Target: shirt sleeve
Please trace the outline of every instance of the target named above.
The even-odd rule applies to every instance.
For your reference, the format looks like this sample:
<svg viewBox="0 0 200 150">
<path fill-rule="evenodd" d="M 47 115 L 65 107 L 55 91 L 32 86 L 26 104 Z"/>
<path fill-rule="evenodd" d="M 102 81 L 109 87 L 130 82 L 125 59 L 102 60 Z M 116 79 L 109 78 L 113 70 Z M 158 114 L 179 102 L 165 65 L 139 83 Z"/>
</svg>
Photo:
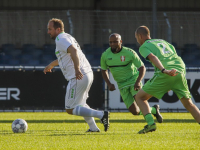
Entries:
<svg viewBox="0 0 200 150">
<path fill-rule="evenodd" d="M 66 52 L 68 48 L 68 47 L 72 45 L 72 41 L 69 39 L 64 38 L 60 39 L 60 40 L 56 42 L 56 44 L 59 50 L 62 51 Z"/>
<path fill-rule="evenodd" d="M 136 52 L 133 52 L 133 56 L 131 57 L 133 57 L 132 61 L 133 59 L 133 64 L 138 68 L 139 68 L 144 65 L 140 58 Z"/>
<path fill-rule="evenodd" d="M 108 68 L 107 63 L 106 65 L 105 54 L 104 52 L 101 57 L 101 63 L 100 61 L 101 67 L 102 70 L 107 70 Z"/>
<path fill-rule="evenodd" d="M 148 60 L 147 57 L 148 55 L 152 53 L 147 47 L 143 47 L 141 46 L 139 50 L 139 51 L 142 56 L 143 57 L 147 60 Z"/>
</svg>

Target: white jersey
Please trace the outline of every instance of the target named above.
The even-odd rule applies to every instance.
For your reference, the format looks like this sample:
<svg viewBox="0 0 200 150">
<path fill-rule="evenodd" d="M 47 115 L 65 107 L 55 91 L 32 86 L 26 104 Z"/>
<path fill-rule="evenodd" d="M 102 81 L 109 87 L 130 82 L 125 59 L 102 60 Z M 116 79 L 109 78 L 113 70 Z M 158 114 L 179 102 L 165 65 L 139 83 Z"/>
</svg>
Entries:
<svg viewBox="0 0 200 150">
<path fill-rule="evenodd" d="M 56 48 L 55 53 L 57 57 L 59 65 L 61 69 L 63 74 L 68 81 L 76 77 L 75 74 L 74 64 L 71 57 L 71 54 L 67 52 L 68 47 L 72 45 L 77 49 L 77 53 L 79 58 L 80 69 L 83 75 L 87 73 L 92 71 L 91 66 L 80 48 L 79 44 L 77 42 L 74 37 L 73 37 L 69 34 L 63 32 L 57 36 L 55 40 L 56 44 Z"/>
</svg>

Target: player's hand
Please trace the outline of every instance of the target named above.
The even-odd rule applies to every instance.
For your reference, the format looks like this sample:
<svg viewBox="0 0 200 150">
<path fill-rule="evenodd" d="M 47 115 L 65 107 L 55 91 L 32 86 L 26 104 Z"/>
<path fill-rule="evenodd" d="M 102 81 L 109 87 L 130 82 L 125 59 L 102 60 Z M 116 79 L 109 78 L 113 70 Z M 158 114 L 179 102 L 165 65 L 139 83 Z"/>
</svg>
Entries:
<svg viewBox="0 0 200 150">
<path fill-rule="evenodd" d="M 75 73 L 76 79 L 81 80 L 83 78 L 83 74 L 81 73 L 80 69 L 76 69 L 78 70 L 75 70 Z"/>
<path fill-rule="evenodd" d="M 109 91 L 113 91 L 116 90 L 115 85 L 113 84 L 112 84 L 108 85 L 108 87 Z"/>
<path fill-rule="evenodd" d="M 162 72 L 170 76 L 176 76 L 178 73 L 176 69 L 171 69 L 173 70 L 165 70 Z"/>
<path fill-rule="evenodd" d="M 48 67 L 47 65 L 43 71 L 45 75 L 47 72 L 53 72 L 51 70 L 54 66 L 48 65 Z"/>
<path fill-rule="evenodd" d="M 134 90 L 137 91 L 138 91 L 142 88 L 141 87 L 140 83 L 138 83 L 136 82 L 134 86 Z"/>
</svg>

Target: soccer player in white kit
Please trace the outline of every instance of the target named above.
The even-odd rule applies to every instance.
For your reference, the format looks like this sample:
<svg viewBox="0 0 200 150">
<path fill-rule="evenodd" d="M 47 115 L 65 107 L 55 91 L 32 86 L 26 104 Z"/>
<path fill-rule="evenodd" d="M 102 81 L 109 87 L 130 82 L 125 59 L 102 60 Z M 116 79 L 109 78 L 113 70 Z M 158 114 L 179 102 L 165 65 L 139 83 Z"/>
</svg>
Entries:
<svg viewBox="0 0 200 150">
<path fill-rule="evenodd" d="M 86 103 L 88 97 L 88 93 L 93 81 L 93 72 L 89 63 L 76 40 L 69 34 L 64 32 L 64 25 L 61 19 L 53 18 L 48 22 L 48 33 L 52 39 L 54 39 L 56 44 L 56 48 L 55 53 L 58 58 L 45 67 L 44 73 L 51 72 L 52 67 L 59 65 L 62 72 L 64 76 L 69 82 L 66 90 L 65 103 L 65 108 L 67 113 L 72 115 L 83 116 L 85 120 L 88 124 L 90 128 L 85 132 L 100 132 L 100 130 L 97 126 L 93 117 L 99 118 L 104 125 L 104 131 L 107 131 L 109 127 L 109 111 L 98 111 L 90 108 Z"/>
</svg>

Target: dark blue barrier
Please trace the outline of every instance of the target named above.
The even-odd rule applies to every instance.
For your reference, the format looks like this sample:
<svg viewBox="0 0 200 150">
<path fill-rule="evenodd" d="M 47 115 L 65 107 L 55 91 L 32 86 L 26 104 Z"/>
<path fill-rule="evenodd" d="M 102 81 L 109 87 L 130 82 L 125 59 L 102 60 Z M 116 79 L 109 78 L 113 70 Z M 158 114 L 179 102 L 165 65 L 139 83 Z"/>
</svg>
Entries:
<svg viewBox="0 0 200 150">
<path fill-rule="evenodd" d="M 44 67 L 13 67 L 0 67 L 0 110 L 14 109 L 18 108 L 21 110 L 39 110 L 43 109 L 44 110 L 48 109 L 52 110 L 53 109 L 64 110 L 65 97 L 67 82 L 59 68 L 54 69 L 52 73 L 47 73 L 46 76 L 43 72 Z M 87 101 L 88 105 L 93 108 L 102 108 L 104 104 L 104 100 L 103 81 L 101 73 L 94 69 L 94 80 L 93 84 L 89 93 L 89 97 Z"/>
</svg>

